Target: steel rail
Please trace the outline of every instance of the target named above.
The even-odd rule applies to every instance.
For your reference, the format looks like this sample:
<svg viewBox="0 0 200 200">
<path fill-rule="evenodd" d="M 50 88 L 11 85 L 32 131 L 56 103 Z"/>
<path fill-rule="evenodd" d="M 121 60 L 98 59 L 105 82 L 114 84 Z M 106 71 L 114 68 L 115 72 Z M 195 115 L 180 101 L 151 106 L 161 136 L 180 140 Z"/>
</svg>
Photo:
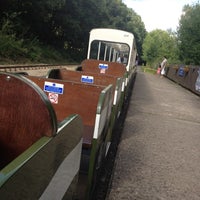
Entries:
<svg viewBox="0 0 200 200">
<path fill-rule="evenodd" d="M 0 71 L 9 72 L 11 72 L 15 71 L 13 72 L 24 70 L 31 70 L 35 69 L 36 70 L 40 69 L 53 68 L 63 68 L 67 66 L 72 66 L 76 65 L 79 66 L 76 64 L 58 64 L 60 65 L 56 64 L 57 65 L 53 64 L 21 64 L 17 65 L 0 65 Z"/>
</svg>

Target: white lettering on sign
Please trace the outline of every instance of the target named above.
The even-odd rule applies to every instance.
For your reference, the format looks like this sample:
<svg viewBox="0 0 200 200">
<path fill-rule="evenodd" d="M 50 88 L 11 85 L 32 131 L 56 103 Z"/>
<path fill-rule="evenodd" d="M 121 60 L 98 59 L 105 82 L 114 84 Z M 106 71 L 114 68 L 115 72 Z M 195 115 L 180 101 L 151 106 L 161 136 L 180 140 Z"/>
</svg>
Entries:
<svg viewBox="0 0 200 200">
<path fill-rule="evenodd" d="M 44 91 L 47 92 L 55 93 L 59 94 L 63 94 L 64 89 L 64 85 L 62 84 L 50 82 L 45 81 L 44 87 Z"/>
<path fill-rule="evenodd" d="M 106 64 L 100 63 L 99 66 L 100 69 L 108 69 L 108 64 Z"/>
<path fill-rule="evenodd" d="M 94 83 L 94 78 L 95 77 L 91 76 L 82 75 L 81 78 L 81 82 L 86 83 Z"/>
</svg>

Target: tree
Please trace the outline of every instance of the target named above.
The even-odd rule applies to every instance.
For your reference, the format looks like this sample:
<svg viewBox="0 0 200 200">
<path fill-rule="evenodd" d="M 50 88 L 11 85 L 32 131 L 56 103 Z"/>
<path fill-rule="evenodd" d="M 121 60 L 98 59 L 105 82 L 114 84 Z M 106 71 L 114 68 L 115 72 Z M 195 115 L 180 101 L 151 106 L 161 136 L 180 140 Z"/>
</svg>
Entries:
<svg viewBox="0 0 200 200">
<path fill-rule="evenodd" d="M 150 65 L 154 68 L 157 68 L 159 64 L 162 60 L 164 56 L 166 56 L 168 60 L 169 63 L 176 62 L 177 62 L 177 50 L 178 52 L 176 38 L 173 34 L 169 34 L 171 33 L 169 32 L 157 29 L 151 32 L 149 32 L 144 40 L 144 42 L 142 46 L 143 48 L 143 59 Z"/>
<path fill-rule="evenodd" d="M 183 10 L 183 13 L 179 22 L 178 35 L 179 46 L 180 52 L 180 59 L 186 64 L 194 64 L 199 65 L 200 63 L 200 5 L 198 4 L 192 6 L 186 5 Z"/>
<path fill-rule="evenodd" d="M 146 31 L 144 24 L 141 19 L 141 18 L 133 9 L 129 8 L 120 0 L 107 0 L 108 19 L 109 19 L 108 23 L 106 27 L 115 28 L 127 31 L 133 33 L 136 40 L 137 51 L 139 56 L 139 59 L 141 59 L 142 53 L 142 44 L 147 32 Z"/>
<path fill-rule="evenodd" d="M 136 42 L 138 57 L 139 61 L 143 60 L 142 59 L 143 52 L 142 51 L 142 45 L 147 33 L 144 23 L 142 21 L 140 16 L 135 13 L 136 12 L 131 9 L 128 9 L 127 14 L 128 18 L 126 26 L 128 31 L 133 33 L 136 40 Z"/>
<path fill-rule="evenodd" d="M 16 39 L 22 41 L 22 47 L 25 41 L 36 41 L 45 46 L 50 46 L 66 55 L 66 56 L 78 61 L 86 58 L 87 47 L 89 36 L 89 31 L 94 28 L 114 28 L 132 32 L 136 39 L 137 48 L 140 55 L 142 55 L 142 45 L 146 32 L 145 28 L 140 16 L 137 15 L 133 10 L 128 8 L 121 0 L 103 0 L 99 1 L 93 0 L 78 0 L 74 1 L 70 0 L 42 0 L 38 1 L 34 0 L 0 0 L 0 32 L 4 27 L 4 33 L 14 35 Z"/>
</svg>

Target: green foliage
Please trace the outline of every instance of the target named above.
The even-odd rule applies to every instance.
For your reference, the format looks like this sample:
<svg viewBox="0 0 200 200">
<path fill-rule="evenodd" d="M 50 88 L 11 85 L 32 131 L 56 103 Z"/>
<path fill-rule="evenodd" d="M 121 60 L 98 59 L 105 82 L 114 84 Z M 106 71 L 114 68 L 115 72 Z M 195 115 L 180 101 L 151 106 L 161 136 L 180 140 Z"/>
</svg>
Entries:
<svg viewBox="0 0 200 200">
<path fill-rule="evenodd" d="M 132 9 L 128 9 L 128 15 L 127 26 L 126 24 L 128 32 L 133 32 L 134 35 L 136 40 L 137 51 L 139 56 L 138 55 L 139 60 L 142 60 L 142 58 L 141 58 L 143 53 L 142 50 L 142 45 L 146 36 L 147 32 L 146 32 L 144 23 L 142 21 L 140 16 L 135 13 Z"/>
<path fill-rule="evenodd" d="M 19 57 L 25 56 L 27 51 L 26 48 L 23 47 L 23 41 L 21 40 L 17 40 L 15 36 L 13 35 L 7 35 L 3 33 L 0 30 L 0 47 L 1 51 L 0 52 L 0 56 L 6 58 L 13 58 L 11 59 L 15 60 Z"/>
<path fill-rule="evenodd" d="M 70 0 L 17 0 L 0 0 L 0 23 L 1 37 L 2 45 L 7 46 L 5 52 L 2 53 L 3 47 L 1 49 L 1 57 L 13 57 L 24 56 L 31 60 L 37 61 L 42 59 L 43 55 L 48 57 L 53 48 L 57 52 L 63 52 L 62 54 L 68 59 L 80 61 L 79 60 L 85 59 L 87 52 L 87 48 L 89 36 L 89 30 L 99 27 L 120 29 L 131 32 L 135 35 L 139 55 L 142 55 L 142 45 L 146 32 L 144 25 L 140 17 L 133 10 L 128 8 L 121 0 L 103 0 L 99 1 L 95 0 L 78 0 L 74 1 Z M 50 50 L 44 50 L 44 46 L 51 47 Z M 7 45 L 2 44 L 7 40 Z"/>
<path fill-rule="evenodd" d="M 157 72 L 158 71 L 152 68 L 144 67 L 142 67 L 143 72 L 149 73 L 152 74 L 156 74 Z"/>
<path fill-rule="evenodd" d="M 27 51 L 27 49 L 23 47 L 23 39 L 17 39 L 15 33 L 13 29 L 14 26 L 12 21 L 10 19 L 4 20 L 6 19 L 2 20 L 2 27 L 0 31 L 0 56 L 4 58 L 11 58 L 15 61 L 18 57 L 22 57 L 26 55 Z M 14 12 L 13 17 L 15 14 Z M 12 17 L 11 15 L 10 18 Z"/>
<path fill-rule="evenodd" d="M 53 62 L 62 63 L 72 61 L 73 60 L 68 59 L 68 61 L 67 60 L 67 56 L 62 54 L 58 51 L 51 47 L 47 46 L 43 46 L 39 43 L 37 39 L 22 41 L 24 40 L 19 40 L 14 36 L 7 35 L 3 34 L 0 30 L 0 50 L 1 48 L 0 55 L 0 60 L 9 60 L 9 62 L 46 62 L 51 63 Z"/>
<path fill-rule="evenodd" d="M 180 57 L 182 61 L 186 64 L 192 64 L 199 65 L 200 63 L 200 4 L 195 4 L 197 5 L 190 6 L 186 5 L 183 10 L 184 11 L 179 22 L 178 36 L 180 53 Z"/>
<path fill-rule="evenodd" d="M 143 48 L 143 59 L 147 61 L 147 64 L 154 68 L 157 68 L 160 62 L 161 63 L 162 61 L 164 56 L 166 56 L 168 60 L 168 63 L 176 62 L 178 61 L 177 54 L 178 51 L 176 39 L 175 35 L 169 32 L 157 29 L 147 34 L 146 38 L 144 39 Z"/>
</svg>

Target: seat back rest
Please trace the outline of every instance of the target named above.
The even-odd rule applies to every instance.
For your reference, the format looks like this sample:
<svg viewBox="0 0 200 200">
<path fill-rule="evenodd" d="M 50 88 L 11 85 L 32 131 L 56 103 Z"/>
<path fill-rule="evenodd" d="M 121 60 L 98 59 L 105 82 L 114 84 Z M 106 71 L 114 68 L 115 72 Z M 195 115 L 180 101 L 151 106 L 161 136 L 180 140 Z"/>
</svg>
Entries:
<svg viewBox="0 0 200 200">
<path fill-rule="evenodd" d="M 93 84 L 98 85 L 107 86 L 110 84 L 114 85 L 113 86 L 113 103 L 116 104 L 119 100 L 121 93 L 122 87 L 122 83 L 123 79 L 120 77 L 113 76 L 104 74 L 98 73 L 79 71 L 75 71 L 64 69 L 52 69 L 50 73 L 49 73 L 51 77 L 52 78 L 64 80 L 71 81 L 80 82 L 88 84 Z M 117 91 L 117 96 L 114 97 L 114 93 L 115 95 Z"/>
<path fill-rule="evenodd" d="M 42 89 L 43 89 L 47 96 L 49 98 L 56 113 L 57 119 L 60 122 L 68 116 L 72 114 L 79 114 L 83 119 L 83 123 L 89 125 L 93 125 L 96 112 L 96 109 L 100 93 L 106 87 L 104 86 L 100 86 L 87 84 L 83 84 L 79 82 L 65 81 L 57 79 L 57 80 L 40 77 L 32 76 L 28 76 L 27 78 L 34 82 Z M 54 84 L 58 84 L 62 85 L 63 89 L 63 93 L 61 94 L 54 92 L 45 91 L 44 88 L 47 83 Z"/>
<path fill-rule="evenodd" d="M 46 78 L 49 78 L 58 79 L 70 81 L 80 82 L 88 84 L 88 83 L 91 84 L 107 86 L 110 84 L 111 84 L 115 87 L 118 77 L 110 75 L 98 73 L 95 73 L 87 71 L 75 71 L 64 69 L 53 69 L 49 74 L 50 76 Z M 56 70 L 56 74 L 55 72 Z"/>
<path fill-rule="evenodd" d="M 85 59 L 81 64 L 82 67 L 82 71 L 86 72 L 90 71 L 89 72 L 101 73 L 103 74 L 110 75 L 120 77 L 124 77 L 124 75 L 127 71 L 125 66 L 124 65 L 120 63 L 104 61 L 100 60 L 90 59 Z"/>
<path fill-rule="evenodd" d="M 55 113 L 53 108 L 50 102 L 43 91 L 35 84 L 31 81 L 24 77 L 19 75 L 6 73 L 0 73 L 0 85 L 1 89 L 0 98 L 0 155 L 1 159 L 0 164 L 1 169 L 3 167 L 32 145 L 35 142 L 39 139 L 44 136 L 50 137 L 56 134 L 57 128 L 57 121 Z"/>
<path fill-rule="evenodd" d="M 90 133 L 85 133 L 89 131 L 84 132 L 83 137 L 83 143 L 87 141 L 89 142 L 90 144 L 93 137 L 93 133 L 98 102 L 101 91 L 106 87 L 104 86 L 100 86 L 88 84 L 84 84 L 76 82 L 51 79 L 49 79 L 41 77 L 37 77 L 29 76 L 28 78 L 37 84 L 40 88 L 44 89 L 45 88 L 45 84 L 53 84 L 51 85 L 61 84 L 59 86 L 63 88 L 63 92 L 62 94 L 52 93 L 47 91 L 45 92 L 47 95 L 49 99 L 51 99 L 52 104 L 56 113 L 57 118 L 59 122 L 61 121 L 68 116 L 72 114 L 78 114 L 81 116 L 85 130 L 90 130 L 90 131 Z"/>
</svg>

